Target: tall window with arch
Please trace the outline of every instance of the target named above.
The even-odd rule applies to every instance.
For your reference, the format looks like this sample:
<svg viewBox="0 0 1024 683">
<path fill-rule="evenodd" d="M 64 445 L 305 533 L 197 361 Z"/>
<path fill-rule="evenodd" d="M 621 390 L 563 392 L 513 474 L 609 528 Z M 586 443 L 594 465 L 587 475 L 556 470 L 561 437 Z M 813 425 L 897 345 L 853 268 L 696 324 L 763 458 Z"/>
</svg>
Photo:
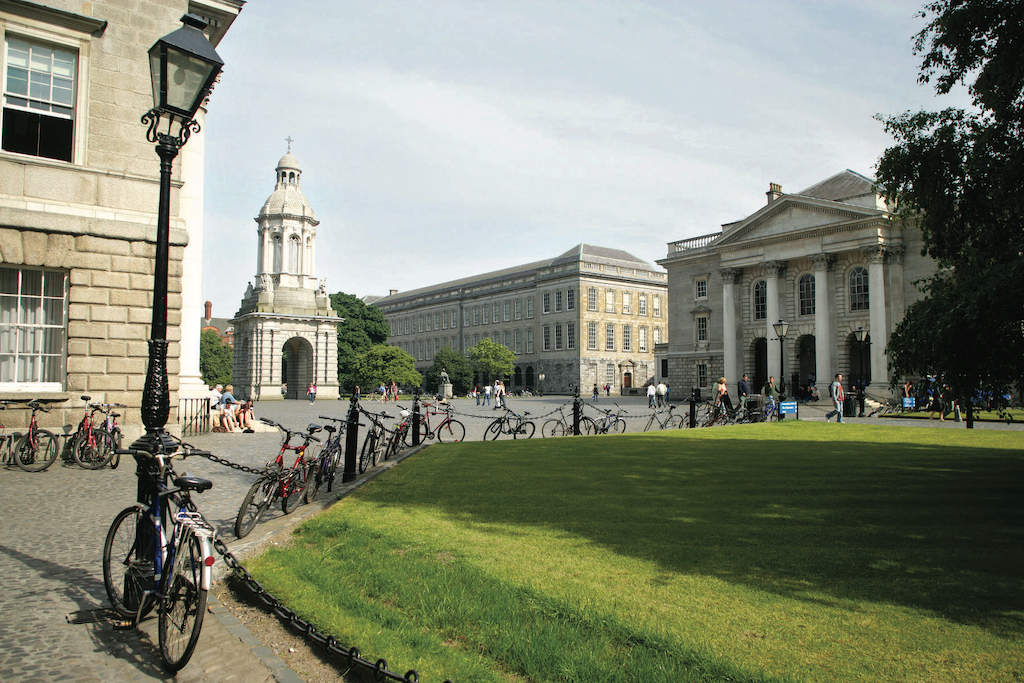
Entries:
<svg viewBox="0 0 1024 683">
<path fill-rule="evenodd" d="M 283 258 L 282 253 L 283 246 L 282 239 L 280 234 L 275 234 L 272 239 L 273 243 L 273 272 L 278 273 L 282 271 L 282 262 Z"/>
<path fill-rule="evenodd" d="M 809 274 L 805 274 L 800 277 L 798 283 L 799 315 L 814 315 L 816 310 L 815 307 L 815 280 L 813 275 Z"/>
<path fill-rule="evenodd" d="M 753 291 L 753 320 L 764 320 L 767 316 L 767 283 L 763 280 L 759 280 L 754 284 Z"/>
<path fill-rule="evenodd" d="M 289 239 L 288 262 L 289 269 L 288 272 L 293 273 L 299 273 L 299 267 L 300 241 L 298 235 L 292 235 Z"/>
<path fill-rule="evenodd" d="M 851 270 L 849 276 L 849 289 L 850 311 L 868 310 L 870 302 L 869 299 L 869 286 L 868 273 L 865 268 L 858 266 Z"/>
</svg>

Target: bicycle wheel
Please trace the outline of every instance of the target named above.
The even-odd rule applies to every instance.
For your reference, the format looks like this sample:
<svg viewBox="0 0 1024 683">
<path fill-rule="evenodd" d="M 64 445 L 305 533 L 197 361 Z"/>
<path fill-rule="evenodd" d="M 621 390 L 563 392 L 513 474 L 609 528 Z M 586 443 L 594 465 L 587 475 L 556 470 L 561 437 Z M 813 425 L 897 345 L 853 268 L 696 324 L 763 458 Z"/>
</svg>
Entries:
<svg viewBox="0 0 1024 683">
<path fill-rule="evenodd" d="M 484 440 L 497 440 L 502 433 L 503 423 L 504 422 L 503 418 L 497 418 L 489 424 L 484 434 Z"/>
<path fill-rule="evenodd" d="M 549 419 L 542 424 L 541 432 L 543 438 L 550 438 L 564 436 L 566 431 L 564 425 L 561 420 L 555 419 Z"/>
<path fill-rule="evenodd" d="M 580 420 L 580 435 L 594 435 L 598 434 L 598 427 L 592 418 L 586 417 L 582 417 Z"/>
<path fill-rule="evenodd" d="M 336 445 L 330 456 L 327 477 L 327 488 L 328 492 L 332 491 L 337 469 L 341 459 L 341 449 L 340 445 Z"/>
<path fill-rule="evenodd" d="M 112 606 L 120 615 L 127 617 L 144 616 L 149 613 L 155 604 L 155 599 L 144 591 L 153 590 L 153 554 L 152 543 L 148 548 L 143 548 L 137 537 L 138 529 L 152 527 L 141 506 L 135 505 L 121 511 L 114 519 L 106 535 L 103 551 L 103 576 L 105 589 Z M 142 600 L 147 601 L 140 613 L 139 606 Z"/>
<path fill-rule="evenodd" d="M 513 434 L 513 439 L 529 439 L 533 437 L 536 430 L 535 424 L 531 421 L 525 421 L 519 425 Z"/>
<path fill-rule="evenodd" d="M 112 452 L 108 463 L 112 470 L 118 467 L 120 460 L 120 455 L 116 452 L 121 448 L 122 442 L 122 434 L 119 428 L 115 428 L 111 434 L 112 440 Z"/>
<path fill-rule="evenodd" d="M 614 420 L 609 427 L 609 433 L 616 433 L 620 434 L 626 432 L 626 422 L 621 418 L 617 418 L 619 419 Z"/>
<path fill-rule="evenodd" d="M 455 443 L 462 442 L 465 437 L 465 426 L 460 421 L 452 419 L 446 422 L 438 429 L 437 434 L 439 442 L 444 443 Z"/>
<path fill-rule="evenodd" d="M 271 504 L 277 484 L 277 479 L 261 477 L 254 482 L 246 494 L 236 516 L 234 527 L 234 532 L 237 538 L 242 538 L 249 534 L 258 522 L 263 513 Z"/>
<path fill-rule="evenodd" d="M 186 531 L 178 542 L 171 571 L 166 577 L 159 613 L 158 630 L 160 652 L 165 668 L 171 673 L 177 672 L 187 664 L 196 646 L 202 626 L 207 600 L 207 591 L 202 588 L 201 578 L 204 559 L 200 542 L 192 532 Z"/>
<path fill-rule="evenodd" d="M 46 430 L 38 429 L 36 433 L 36 439 L 34 447 L 30 438 L 31 434 L 24 435 L 16 447 L 15 455 L 17 464 L 25 471 L 36 472 L 46 470 L 57 458 L 57 446 L 56 441 L 52 433 Z"/>
<path fill-rule="evenodd" d="M 649 419 L 645 426 L 643 430 L 645 432 L 649 432 L 652 428 L 656 422 L 654 415 L 652 415 Z M 659 422 L 659 429 L 663 428 Z"/>
<path fill-rule="evenodd" d="M 361 474 L 365 472 L 372 462 L 376 464 L 375 459 L 373 454 L 376 448 L 376 443 L 377 435 L 375 431 L 370 431 L 366 436 L 363 442 L 358 464 L 358 472 Z"/>
<path fill-rule="evenodd" d="M 682 416 L 677 414 L 673 414 L 667 419 L 663 429 L 680 429 L 684 428 L 684 421 Z"/>
<path fill-rule="evenodd" d="M 101 443 L 99 430 L 94 428 L 89 433 L 83 432 L 76 434 L 72 446 L 72 453 L 76 462 L 84 469 L 100 469 L 106 465 L 106 454 Z"/>
<path fill-rule="evenodd" d="M 303 502 L 305 490 L 308 484 L 308 477 L 309 475 L 307 467 L 303 464 L 299 468 L 291 470 L 287 477 L 285 491 L 281 503 L 283 513 L 288 514 L 298 507 Z"/>
<path fill-rule="evenodd" d="M 322 455 L 310 466 L 309 479 L 305 494 L 305 501 L 309 503 L 313 502 L 326 482 L 329 458 Z"/>
</svg>

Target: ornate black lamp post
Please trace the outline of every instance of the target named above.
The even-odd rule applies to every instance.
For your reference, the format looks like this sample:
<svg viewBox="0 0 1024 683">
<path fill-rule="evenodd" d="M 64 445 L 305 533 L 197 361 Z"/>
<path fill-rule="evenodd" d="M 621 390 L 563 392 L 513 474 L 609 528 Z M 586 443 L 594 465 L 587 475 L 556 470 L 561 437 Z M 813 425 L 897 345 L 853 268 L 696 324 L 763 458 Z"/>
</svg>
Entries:
<svg viewBox="0 0 1024 683">
<path fill-rule="evenodd" d="M 865 344 L 867 336 L 867 332 L 864 328 L 860 326 L 854 330 L 855 339 L 858 343 L 859 359 L 859 377 L 855 379 L 857 386 L 863 386 L 867 373 L 867 364 L 868 360 L 865 356 L 867 355 L 866 350 L 869 343 Z"/>
<path fill-rule="evenodd" d="M 539 384 L 538 389 L 538 395 L 543 396 L 543 382 L 545 378 L 545 374 L 542 368 L 541 368 L 538 375 Z"/>
<path fill-rule="evenodd" d="M 784 395 L 785 387 L 784 367 L 784 341 L 788 331 L 790 324 L 782 319 L 772 324 L 773 328 L 780 342 L 780 385 L 779 383 L 780 401 Z M 778 419 L 784 419 L 780 409 L 778 415 Z"/>
<path fill-rule="evenodd" d="M 172 164 L 180 149 L 200 127 L 193 117 L 208 94 L 224 63 L 202 32 L 208 23 L 197 15 L 187 14 L 181 18 L 182 27 L 158 40 L 149 50 L 154 107 L 142 116 L 141 122 L 148 126 L 147 140 L 156 144 L 156 151 L 160 159 L 160 182 L 154 280 L 154 292 L 148 366 L 141 406 L 141 416 L 147 432 L 131 447 L 154 452 L 161 448 L 172 453 L 176 446 L 164 430 L 169 413 L 169 391 L 166 362 L 167 350 L 167 300 L 168 282 L 170 189 Z M 162 120 L 166 120 L 166 131 L 160 131 Z"/>
</svg>

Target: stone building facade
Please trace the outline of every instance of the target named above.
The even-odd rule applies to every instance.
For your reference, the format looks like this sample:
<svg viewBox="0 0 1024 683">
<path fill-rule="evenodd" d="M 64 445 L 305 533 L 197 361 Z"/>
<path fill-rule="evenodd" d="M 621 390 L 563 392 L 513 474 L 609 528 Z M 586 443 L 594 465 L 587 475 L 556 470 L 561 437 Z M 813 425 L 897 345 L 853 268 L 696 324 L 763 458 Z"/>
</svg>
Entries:
<svg viewBox="0 0 1024 683">
<path fill-rule="evenodd" d="M 815 384 L 823 397 L 835 373 L 841 372 L 848 378 L 847 385 L 864 383 L 874 396 L 887 395 L 889 379 L 885 349 L 890 333 L 902 318 L 908 305 L 921 296 L 913 282 L 934 272 L 936 263 L 923 255 L 920 231 L 897 220 L 877 191 L 873 180 L 848 169 L 795 194 L 783 193 L 780 185 L 771 183 L 765 206 L 742 220 L 723 225 L 721 231 L 668 244 L 668 256 L 658 261 L 668 272 L 672 309 L 670 342 L 658 355 L 669 381 L 687 392 L 692 388 L 710 389 L 721 375 L 733 386 L 743 373 L 749 374 L 756 393 L 770 375 L 782 376 L 788 392 Z M 781 344 L 772 324 L 783 319 L 791 325 Z M 858 327 L 867 334 L 864 343 L 855 338 Z"/>
<path fill-rule="evenodd" d="M 248 285 L 239 309 L 231 322 L 234 332 L 233 382 L 236 397 L 261 400 L 305 397 L 309 383 L 316 383 L 318 398 L 338 398 L 337 347 L 337 326 L 341 321 L 331 306 L 324 279 L 317 281 L 315 272 L 317 217 L 301 189 L 302 168 L 290 151 L 279 160 L 275 172 L 275 187 L 256 217 L 258 245 L 255 284 Z"/>
<path fill-rule="evenodd" d="M 140 402 L 148 358 L 160 162 L 139 118 L 153 106 L 147 50 L 160 37 L 178 28 L 180 16 L 189 11 L 210 19 L 208 36 L 216 46 L 242 7 L 241 0 L 97 0 L 93 2 L 0 0 L 0 67 L 5 78 L 0 125 L 0 399 L 24 400 L 33 397 L 52 401 L 54 410 L 41 418 L 50 428 L 72 428 L 81 417 L 84 393 L 94 400 L 129 404 L 123 415 L 126 435 L 141 433 Z M 187 383 L 199 390 L 198 338 L 201 310 L 202 172 L 205 131 L 193 137 L 175 161 L 171 200 L 168 335 L 168 366 L 172 407 Z M 5 422 L 16 426 L 22 418 L 9 414 Z"/>
<path fill-rule="evenodd" d="M 581 386 L 586 394 L 593 385 L 610 385 L 615 395 L 641 386 L 655 375 L 653 346 L 668 337 L 668 298 L 666 273 L 624 251 L 580 244 L 557 257 L 405 292 L 395 292 L 372 303 L 383 311 L 392 331 L 387 342 L 411 353 L 421 371 L 431 366 L 435 354 L 444 347 L 464 352 L 486 337 L 511 349 L 518 357 L 513 375 L 505 379 L 508 389 L 540 389 L 546 393 L 568 393 Z M 495 378 L 477 378 L 477 382 L 489 382 Z"/>
</svg>

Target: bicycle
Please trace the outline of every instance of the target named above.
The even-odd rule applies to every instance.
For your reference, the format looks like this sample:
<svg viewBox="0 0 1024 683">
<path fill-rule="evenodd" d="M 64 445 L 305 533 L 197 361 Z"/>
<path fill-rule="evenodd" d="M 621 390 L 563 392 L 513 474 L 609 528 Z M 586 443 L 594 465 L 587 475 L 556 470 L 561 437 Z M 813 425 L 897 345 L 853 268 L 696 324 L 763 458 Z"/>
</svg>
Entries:
<svg viewBox="0 0 1024 683">
<path fill-rule="evenodd" d="M 103 572 L 105 589 L 115 612 L 130 620 L 133 628 L 153 609 L 157 608 L 159 650 L 164 667 L 173 674 L 185 666 L 194 652 L 203 623 L 209 589 L 212 582 L 213 550 L 215 531 L 199 511 L 191 499 L 191 494 L 210 490 L 212 481 L 193 476 L 176 474 L 170 461 L 179 454 L 128 449 L 121 452 L 133 456 L 137 463 L 137 474 L 146 504 L 138 503 L 126 508 L 116 515 L 106 535 L 103 550 Z M 182 443 L 181 458 L 206 453 Z"/>
<path fill-rule="evenodd" d="M 9 433 L 5 424 L 0 423 L 0 464 L 7 466 L 14 464 L 14 443 L 22 437 L 17 433 Z M 0 401 L 0 410 L 5 410 L 9 401 Z"/>
<path fill-rule="evenodd" d="M 366 434 L 362 446 L 358 463 L 358 472 L 362 475 L 371 465 L 376 466 L 384 453 L 386 449 L 385 436 L 386 430 L 380 418 L 391 417 L 385 413 L 373 413 L 360 408 L 360 410 L 372 423 Z"/>
<path fill-rule="evenodd" d="M 564 407 L 559 407 L 558 410 L 559 417 L 546 420 L 541 427 L 542 438 L 552 438 L 573 434 L 573 427 L 571 421 L 566 416 L 564 412 Z M 582 424 L 581 418 L 581 433 L 583 433 Z"/>
<path fill-rule="evenodd" d="M 410 434 L 412 430 L 412 423 L 409 410 L 397 404 L 396 405 L 400 410 L 400 417 L 393 430 L 387 440 L 382 459 L 386 460 L 395 455 L 403 448 L 403 446 L 411 441 Z"/>
<path fill-rule="evenodd" d="M 121 434 L 115 418 L 120 414 L 111 412 L 114 407 L 126 407 L 122 404 L 88 403 L 92 398 L 83 394 L 82 400 L 87 402 L 84 416 L 72 438 L 70 447 L 73 458 L 84 469 L 99 469 L 108 464 L 113 468 L 117 467 L 120 458 L 115 454 L 121 443 Z M 95 424 L 93 417 L 98 412 L 104 413 L 104 419 L 99 425 Z"/>
<path fill-rule="evenodd" d="M 266 469 L 249 488 L 237 513 L 234 528 L 236 537 L 242 538 L 249 534 L 258 522 L 263 513 L 280 497 L 283 514 L 288 514 L 295 509 L 304 497 L 308 479 L 308 472 L 305 460 L 306 451 L 312 441 L 320 442 L 313 435 L 322 428 L 318 425 L 310 424 L 305 433 L 289 430 L 283 426 L 267 418 L 260 418 L 261 422 L 276 427 L 284 432 L 285 436 L 275 459 L 267 464 Z M 296 453 L 295 461 L 289 469 L 284 467 L 284 453 L 290 450 Z M 296 433 L 304 440 L 301 445 L 292 445 L 291 440 Z"/>
<path fill-rule="evenodd" d="M 594 435 L 614 433 L 623 433 L 627 430 L 625 421 L 622 417 L 626 412 L 616 403 L 616 412 L 609 409 L 601 411 L 605 413 L 596 420 L 592 418 L 588 417 L 581 418 L 581 433 L 588 435 Z"/>
<path fill-rule="evenodd" d="M 42 471 L 51 466 L 58 456 L 58 443 L 52 432 L 39 428 L 36 415 L 38 411 L 49 412 L 36 398 L 26 403 L 32 412 L 27 433 L 23 435 L 15 447 L 15 463 L 24 470 L 30 472 Z"/>
<path fill-rule="evenodd" d="M 421 404 L 425 409 L 420 421 L 420 435 L 419 444 L 436 437 L 440 443 L 457 443 L 463 441 L 465 434 L 465 427 L 463 423 L 453 418 L 453 407 L 446 404 L 443 411 L 431 410 L 436 404 L 425 402 Z M 430 415 L 442 415 L 446 416 L 440 421 L 435 430 L 430 427 Z M 405 435 L 405 444 L 411 448 L 413 432 L 410 428 Z"/>
<path fill-rule="evenodd" d="M 347 426 L 347 419 L 335 418 L 321 415 L 320 418 L 338 423 L 337 427 L 330 425 L 324 425 L 323 430 L 327 432 L 328 436 L 313 468 L 314 478 L 307 490 L 306 497 L 307 502 L 311 502 L 318 496 L 320 488 L 326 483 L 328 492 L 332 491 L 337 468 L 342 456 L 342 437 L 345 433 Z"/>
<path fill-rule="evenodd" d="M 536 429 L 535 424 L 527 419 L 529 412 L 525 411 L 521 414 L 516 413 L 508 408 L 503 406 L 505 414 L 497 418 L 490 423 L 484 433 L 484 440 L 496 440 L 503 434 L 511 435 L 515 439 L 528 439 L 533 437 Z"/>
<path fill-rule="evenodd" d="M 660 416 L 659 411 L 656 410 L 652 411 L 650 418 L 644 428 L 644 432 L 650 431 L 656 425 L 659 430 L 672 429 L 680 429 L 684 428 L 685 424 L 682 416 L 674 412 L 677 407 L 674 405 L 670 405 L 664 420 Z"/>
</svg>

